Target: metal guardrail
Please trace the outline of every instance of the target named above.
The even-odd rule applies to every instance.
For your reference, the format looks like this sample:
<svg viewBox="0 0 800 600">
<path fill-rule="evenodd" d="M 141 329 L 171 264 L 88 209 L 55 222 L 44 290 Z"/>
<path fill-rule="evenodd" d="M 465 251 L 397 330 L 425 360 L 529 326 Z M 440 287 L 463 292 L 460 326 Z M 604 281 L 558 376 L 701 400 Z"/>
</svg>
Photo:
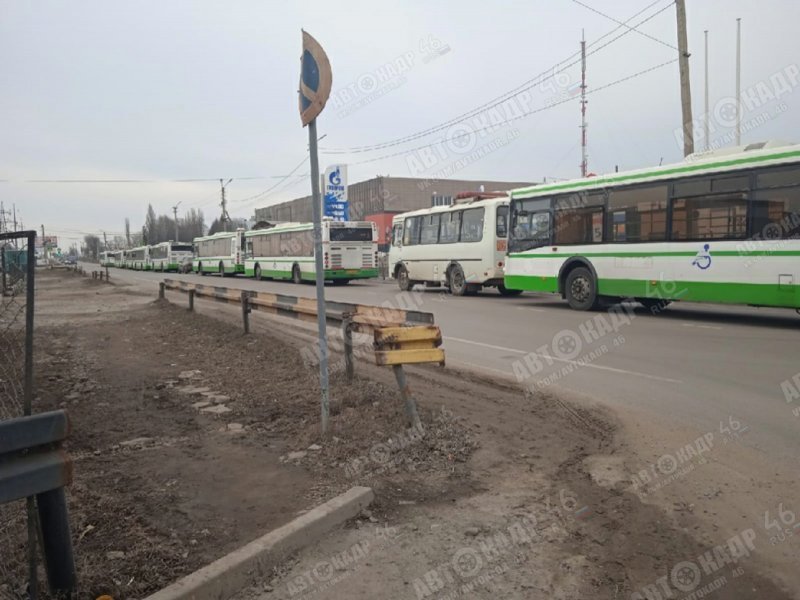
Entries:
<svg viewBox="0 0 800 600">
<path fill-rule="evenodd" d="M 68 435 L 70 429 L 67 412 L 60 410 L 7 420 L 0 422 L 0 505 L 24 498 L 35 497 L 46 569 L 50 588 L 53 593 L 72 593 L 76 587 L 76 573 L 64 487 L 72 482 L 72 466 L 61 445 Z"/>
<path fill-rule="evenodd" d="M 326 319 L 328 323 L 341 325 L 343 333 L 346 377 L 349 382 L 354 378 L 353 332 L 374 333 L 376 365 L 392 366 L 397 382 L 406 405 L 406 412 L 409 422 L 417 428 L 420 424 L 416 404 L 404 373 L 403 364 L 433 362 L 444 365 L 444 351 L 438 347 L 441 343 L 441 332 L 434 325 L 434 314 L 426 312 L 341 302 L 326 300 Z M 194 311 L 194 297 L 205 297 L 217 301 L 241 305 L 244 333 L 250 333 L 249 314 L 253 309 L 296 319 L 317 322 L 316 299 L 260 291 L 232 289 L 188 282 L 181 280 L 165 279 L 159 286 L 159 299 L 165 299 L 166 289 L 189 294 L 189 310 Z M 406 329 L 401 334 L 399 328 Z"/>
<path fill-rule="evenodd" d="M 219 301 L 237 304 L 242 303 L 244 298 L 250 309 L 262 311 L 302 320 L 316 321 L 317 312 L 315 299 L 259 291 L 231 289 L 219 286 L 197 284 L 180 280 L 166 279 L 161 283 L 159 297 L 164 298 L 163 290 L 171 290 L 189 293 L 191 302 L 192 296 L 209 298 Z M 375 328 L 415 325 L 432 325 L 434 321 L 433 313 L 333 301 L 326 301 L 326 319 L 332 323 L 343 323 L 349 320 L 354 331 L 372 332 Z"/>
</svg>

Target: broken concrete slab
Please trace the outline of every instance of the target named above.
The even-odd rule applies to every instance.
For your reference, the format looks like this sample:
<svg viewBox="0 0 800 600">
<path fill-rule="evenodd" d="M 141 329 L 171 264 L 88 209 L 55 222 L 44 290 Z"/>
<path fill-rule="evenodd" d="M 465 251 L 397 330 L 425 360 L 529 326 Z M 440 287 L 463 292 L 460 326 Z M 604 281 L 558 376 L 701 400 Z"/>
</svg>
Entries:
<svg viewBox="0 0 800 600">
<path fill-rule="evenodd" d="M 226 406 L 222 404 L 218 404 L 216 405 L 209 406 L 200 409 L 200 413 L 220 414 L 224 414 L 232 411 Z"/>
</svg>

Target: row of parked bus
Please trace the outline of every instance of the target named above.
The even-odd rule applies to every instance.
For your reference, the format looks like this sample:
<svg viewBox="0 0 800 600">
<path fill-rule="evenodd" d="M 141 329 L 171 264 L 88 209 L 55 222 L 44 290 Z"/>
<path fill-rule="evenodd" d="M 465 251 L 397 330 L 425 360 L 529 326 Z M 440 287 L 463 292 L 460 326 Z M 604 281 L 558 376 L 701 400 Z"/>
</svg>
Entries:
<svg viewBox="0 0 800 600">
<path fill-rule="evenodd" d="M 284 279 L 297 283 L 315 280 L 313 223 L 283 223 L 266 228 L 247 231 L 220 232 L 213 235 L 195 238 L 191 244 L 171 241 L 149 246 L 141 246 L 127 250 L 102 252 L 100 265 L 146 271 L 161 271 L 193 272 L 202 275 L 211 273 L 227 276 L 241 274 L 258 279 Z M 352 280 L 378 277 L 377 229 L 375 224 L 368 221 L 346 222 L 324 220 L 322 224 L 322 238 L 324 278 L 337 284 L 345 284 Z"/>
<path fill-rule="evenodd" d="M 584 310 L 629 297 L 647 306 L 662 307 L 674 300 L 800 308 L 800 146 L 779 146 L 755 143 L 738 152 L 728 149 L 688 158 L 682 163 L 537 186 L 500 193 L 461 194 L 453 204 L 395 215 L 388 261 L 389 274 L 405 292 L 417 285 L 448 288 L 453 295 L 469 295 L 491 286 L 507 297 L 526 291 L 560 294 L 573 309 Z M 195 239 L 192 245 L 171 243 L 133 249 L 109 259 L 109 263 L 135 269 L 188 270 L 205 275 L 209 273 L 302 281 L 315 279 L 312 223 L 285 223 L 264 230 L 227 232 Z M 340 283 L 378 276 L 377 232 L 374 223 L 323 221 L 324 279 Z"/>
</svg>

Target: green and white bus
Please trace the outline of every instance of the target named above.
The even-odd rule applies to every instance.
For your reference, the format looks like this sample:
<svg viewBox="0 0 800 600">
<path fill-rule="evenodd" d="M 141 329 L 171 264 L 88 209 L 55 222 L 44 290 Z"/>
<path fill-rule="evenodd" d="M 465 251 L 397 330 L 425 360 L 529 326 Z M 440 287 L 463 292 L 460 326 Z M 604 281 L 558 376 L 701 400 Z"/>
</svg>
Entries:
<svg viewBox="0 0 800 600">
<path fill-rule="evenodd" d="M 245 234 L 247 253 L 245 264 L 245 274 L 259 279 L 266 278 L 291 280 L 296 283 L 315 280 L 313 223 L 283 223 L 270 228 L 250 231 Z M 321 223 L 322 235 L 324 278 L 342 286 L 354 279 L 374 278 L 378 276 L 377 255 L 377 229 L 374 223 L 367 221 L 348 222 L 325 220 Z"/>
<path fill-rule="evenodd" d="M 153 271 L 181 271 L 187 264 L 191 265 L 193 254 L 193 244 L 171 241 L 150 246 L 150 263 Z"/>
<path fill-rule="evenodd" d="M 651 308 L 677 300 L 794 308 L 800 307 L 800 145 L 773 147 L 755 143 L 738 152 L 718 152 L 690 158 L 679 164 L 513 190 L 505 286 L 510 289 L 561 294 L 573 309 L 589 310 L 604 300 L 634 299 Z"/>
<path fill-rule="evenodd" d="M 222 276 L 233 275 L 244 272 L 244 236 L 245 232 L 242 228 L 232 232 L 220 232 L 210 236 L 194 238 L 193 243 L 193 259 L 192 270 L 203 275 L 210 273 L 217 273 Z"/>
<path fill-rule="evenodd" d="M 125 263 L 126 268 L 137 270 L 150 270 L 151 268 L 149 257 L 149 246 L 140 246 L 126 251 L 125 256 Z"/>
</svg>

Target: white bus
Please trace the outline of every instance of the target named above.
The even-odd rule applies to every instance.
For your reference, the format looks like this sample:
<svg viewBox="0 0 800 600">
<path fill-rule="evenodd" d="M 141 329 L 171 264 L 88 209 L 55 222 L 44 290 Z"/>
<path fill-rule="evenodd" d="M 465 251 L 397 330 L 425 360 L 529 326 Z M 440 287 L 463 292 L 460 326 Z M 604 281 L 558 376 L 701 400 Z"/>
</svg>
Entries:
<svg viewBox="0 0 800 600">
<path fill-rule="evenodd" d="M 124 263 L 127 268 L 137 270 L 150 270 L 151 267 L 149 259 L 149 246 L 141 246 L 126 251 L 125 256 L 125 261 Z"/>
<path fill-rule="evenodd" d="M 245 274 L 256 278 L 289 279 L 296 283 L 315 280 L 313 223 L 282 223 L 266 229 L 250 231 L 245 234 L 247 253 L 244 269 Z M 324 279 L 339 285 L 343 285 L 354 279 L 374 278 L 378 276 L 377 255 L 377 229 L 374 223 L 366 221 L 347 222 L 322 220 L 322 236 Z"/>
<path fill-rule="evenodd" d="M 194 238 L 193 243 L 193 271 L 205 275 L 209 273 L 218 273 L 222 276 L 231 275 L 244 272 L 244 238 L 245 230 L 238 229 L 234 232 L 220 232 L 210 236 Z"/>
<path fill-rule="evenodd" d="M 800 145 L 772 147 L 768 144 L 752 144 L 735 153 L 726 151 L 691 157 L 678 164 L 514 190 L 511 205 L 511 223 L 505 281 L 507 289 L 559 293 L 574 310 L 589 310 L 605 300 L 633 298 L 654 310 L 674 300 L 800 308 Z"/>
<path fill-rule="evenodd" d="M 389 254 L 390 275 L 396 279 L 401 290 L 408 291 L 416 284 L 425 284 L 430 287 L 445 286 L 454 295 L 474 294 L 484 287 L 497 287 L 501 295 L 517 295 L 519 291 L 508 289 L 503 280 L 507 239 L 509 199 L 505 193 L 464 193 L 457 196 L 455 204 L 404 213 L 393 218 L 392 244 Z"/>
<path fill-rule="evenodd" d="M 193 254 L 193 244 L 171 241 L 150 246 L 149 256 L 152 270 L 161 272 L 182 270 L 187 265 L 191 265 Z"/>
<path fill-rule="evenodd" d="M 105 251 L 101 253 L 99 262 L 101 266 L 116 267 L 121 266 L 123 255 L 123 251 Z"/>
</svg>

